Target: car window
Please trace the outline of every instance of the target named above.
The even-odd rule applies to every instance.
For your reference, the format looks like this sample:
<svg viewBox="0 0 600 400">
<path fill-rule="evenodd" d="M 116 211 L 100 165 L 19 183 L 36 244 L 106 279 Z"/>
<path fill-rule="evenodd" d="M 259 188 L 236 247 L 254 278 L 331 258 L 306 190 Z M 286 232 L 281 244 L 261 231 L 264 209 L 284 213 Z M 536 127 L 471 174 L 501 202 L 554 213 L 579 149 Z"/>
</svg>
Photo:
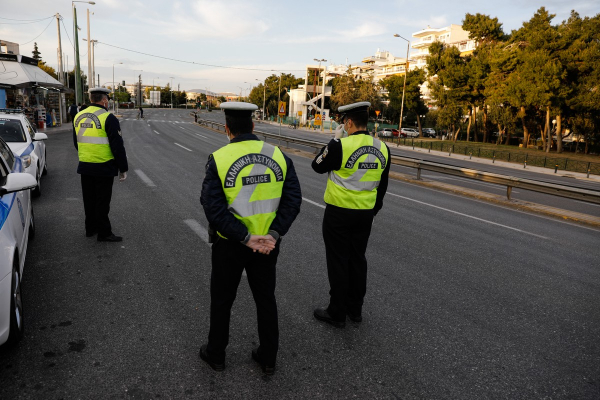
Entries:
<svg viewBox="0 0 600 400">
<path fill-rule="evenodd" d="M 13 169 L 15 161 L 15 157 L 13 153 L 6 143 L 2 140 L 0 140 L 0 154 L 5 161 L 9 169 L 9 171 L 4 171 L 4 164 L 0 170 L 2 170 L 2 177 L 6 177 L 5 172 L 8 173 Z"/>
<path fill-rule="evenodd" d="M 35 131 L 31 125 L 27 120 L 25 124 L 27 128 L 27 129 L 32 140 L 35 136 Z"/>
<path fill-rule="evenodd" d="M 27 140 L 23 129 L 20 121 L 12 119 L 0 118 L 0 136 L 4 141 L 9 142 L 26 142 Z"/>
</svg>

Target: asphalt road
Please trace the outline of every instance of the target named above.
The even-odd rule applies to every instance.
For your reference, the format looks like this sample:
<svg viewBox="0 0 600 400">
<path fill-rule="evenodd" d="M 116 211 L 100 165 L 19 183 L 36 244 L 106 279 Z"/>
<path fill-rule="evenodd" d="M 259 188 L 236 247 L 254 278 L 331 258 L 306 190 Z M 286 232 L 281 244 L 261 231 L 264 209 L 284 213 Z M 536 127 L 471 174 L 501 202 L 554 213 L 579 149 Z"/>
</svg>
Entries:
<svg viewBox="0 0 600 400">
<path fill-rule="evenodd" d="M 391 154 L 416 159 L 430 161 L 442 164 L 467 168 L 488 172 L 545 182 L 586 189 L 600 191 L 600 181 L 576 179 L 570 177 L 535 172 L 530 169 L 521 169 L 507 168 L 497 164 L 491 165 L 478 162 L 474 160 L 466 160 L 460 154 L 452 158 L 421 152 L 415 152 L 404 146 L 396 147 L 390 144 Z M 600 217 L 600 205 L 552 196 L 517 188 L 512 191 L 511 198 L 527 201 Z M 441 182 L 468 189 L 481 191 L 498 195 L 505 196 L 507 187 L 499 185 L 427 171 L 423 171 L 421 177 L 428 180 Z M 293 130 L 282 124 L 281 135 L 318 141 L 325 143 L 330 140 L 331 136 L 328 132 L 324 134 L 303 130 Z M 220 112 L 201 112 L 201 118 L 224 123 L 224 115 Z M 257 122 L 256 130 L 279 134 L 280 126 Z M 416 169 L 394 165 L 391 170 L 412 176 L 416 176 Z M 303 147 L 310 151 L 314 149 Z"/>
<path fill-rule="evenodd" d="M 376 218 L 367 255 L 369 261 L 368 288 L 363 322 L 339 330 L 312 319 L 312 310 L 327 303 L 328 289 L 321 230 L 325 176 L 312 173 L 309 159 L 292 155 L 302 186 L 304 201 L 300 215 L 284 240 L 278 264 L 278 298 L 281 338 L 277 373 L 266 379 L 249 356 L 257 340 L 255 308 L 247 282 L 243 278 L 233 310 L 226 371 L 218 374 L 197 358 L 208 332 L 209 304 L 210 247 L 204 240 L 206 221 L 198 200 L 207 156 L 228 141 L 225 136 L 194 125 L 191 118 L 169 110 L 151 110 L 146 121 L 136 120 L 129 111 L 121 123 L 131 168 L 126 183 L 115 183 L 111 213 L 114 231 L 125 238 L 121 244 L 99 243 L 84 236 L 83 213 L 76 157 L 69 132 L 48 134 L 49 173 L 44 179 L 44 194 L 34 201 L 38 235 L 29 247 L 23 281 L 26 336 L 15 349 L 0 349 L 0 399 L 27 398 L 265 398 L 458 399 L 507 398 L 600 399 L 600 231 L 391 180 L 383 209 Z"/>
</svg>

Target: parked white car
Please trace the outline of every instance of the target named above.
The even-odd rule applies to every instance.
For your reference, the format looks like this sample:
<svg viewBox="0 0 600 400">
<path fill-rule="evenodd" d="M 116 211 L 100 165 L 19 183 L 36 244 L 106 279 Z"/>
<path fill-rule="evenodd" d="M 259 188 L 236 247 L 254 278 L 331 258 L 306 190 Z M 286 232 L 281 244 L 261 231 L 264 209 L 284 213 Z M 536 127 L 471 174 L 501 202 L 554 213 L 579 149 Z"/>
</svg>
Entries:
<svg viewBox="0 0 600 400">
<path fill-rule="evenodd" d="M 24 172 L 30 173 L 36 180 L 37 184 L 33 191 L 34 196 L 41 196 L 41 176 L 47 174 L 46 149 L 45 141 L 48 136 L 44 133 L 38 132 L 30 123 L 26 116 L 19 111 L 9 111 L 5 110 L 0 112 L 0 136 L 9 146 L 15 155 L 21 158 L 23 162 Z"/>
<path fill-rule="evenodd" d="M 23 325 L 23 309 L 21 285 L 21 280 L 29 241 L 35 234 L 35 223 L 33 210 L 31 202 L 31 189 L 36 186 L 36 180 L 28 173 L 23 172 L 23 161 L 14 155 L 12 151 L 4 141 L 0 139 L 0 294 L 0 346 L 6 342 L 15 343 L 22 338 L 24 330 Z"/>
<path fill-rule="evenodd" d="M 401 128 L 401 133 L 407 137 L 418 137 L 419 135 L 419 131 L 413 128 Z"/>
</svg>

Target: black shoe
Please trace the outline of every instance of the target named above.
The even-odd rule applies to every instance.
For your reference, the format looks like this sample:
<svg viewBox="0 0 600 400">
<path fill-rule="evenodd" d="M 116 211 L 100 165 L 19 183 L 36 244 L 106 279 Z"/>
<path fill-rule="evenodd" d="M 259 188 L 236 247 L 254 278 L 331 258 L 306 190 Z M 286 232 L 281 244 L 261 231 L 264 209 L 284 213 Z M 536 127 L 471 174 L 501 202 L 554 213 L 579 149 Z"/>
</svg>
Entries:
<svg viewBox="0 0 600 400">
<path fill-rule="evenodd" d="M 102 242 L 120 242 L 124 239 L 122 237 L 112 234 L 108 236 L 99 236 L 97 237 L 97 241 Z"/>
<path fill-rule="evenodd" d="M 206 344 L 202 346 L 199 353 L 199 357 L 204 361 L 214 370 L 220 372 L 224 370 L 225 368 L 225 364 L 223 363 L 216 363 L 211 360 L 210 357 L 207 352 L 207 346 Z"/>
<path fill-rule="evenodd" d="M 362 322 L 362 315 L 360 314 L 353 314 L 348 312 L 348 318 L 352 321 L 358 323 Z"/>
<path fill-rule="evenodd" d="M 258 354 L 257 348 L 256 350 L 252 350 L 252 359 L 258 363 L 261 367 L 263 371 L 266 375 L 273 375 L 275 370 L 275 366 L 271 366 L 264 363 Z"/>
<path fill-rule="evenodd" d="M 331 317 L 326 309 L 322 309 L 318 308 L 320 309 L 315 309 L 313 314 L 315 318 L 319 320 L 330 324 L 336 327 L 340 328 L 344 328 L 346 324 L 345 321 L 337 320 L 336 320 Z"/>
<path fill-rule="evenodd" d="M 86 231 L 86 237 L 92 237 L 96 235 L 97 233 L 97 231 Z"/>
</svg>

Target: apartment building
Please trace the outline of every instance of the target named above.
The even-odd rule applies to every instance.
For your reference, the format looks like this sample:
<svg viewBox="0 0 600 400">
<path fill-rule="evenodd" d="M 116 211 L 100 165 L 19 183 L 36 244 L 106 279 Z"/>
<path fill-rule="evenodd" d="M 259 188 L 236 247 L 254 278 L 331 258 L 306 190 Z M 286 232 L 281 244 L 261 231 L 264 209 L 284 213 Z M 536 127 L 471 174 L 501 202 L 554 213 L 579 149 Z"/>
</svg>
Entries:
<svg viewBox="0 0 600 400">
<path fill-rule="evenodd" d="M 432 28 L 428 26 L 427 28 L 412 34 L 415 39 L 411 44 L 413 51 L 411 57 L 415 63 L 415 67 L 422 68 L 426 66 L 426 58 L 429 54 L 429 48 L 431 44 L 437 41 L 456 47 L 460 50 L 462 56 L 470 54 L 476 49 L 476 42 L 468 38 L 469 32 L 462 29 L 462 25 L 452 24 L 450 26 L 442 28 Z"/>
</svg>

